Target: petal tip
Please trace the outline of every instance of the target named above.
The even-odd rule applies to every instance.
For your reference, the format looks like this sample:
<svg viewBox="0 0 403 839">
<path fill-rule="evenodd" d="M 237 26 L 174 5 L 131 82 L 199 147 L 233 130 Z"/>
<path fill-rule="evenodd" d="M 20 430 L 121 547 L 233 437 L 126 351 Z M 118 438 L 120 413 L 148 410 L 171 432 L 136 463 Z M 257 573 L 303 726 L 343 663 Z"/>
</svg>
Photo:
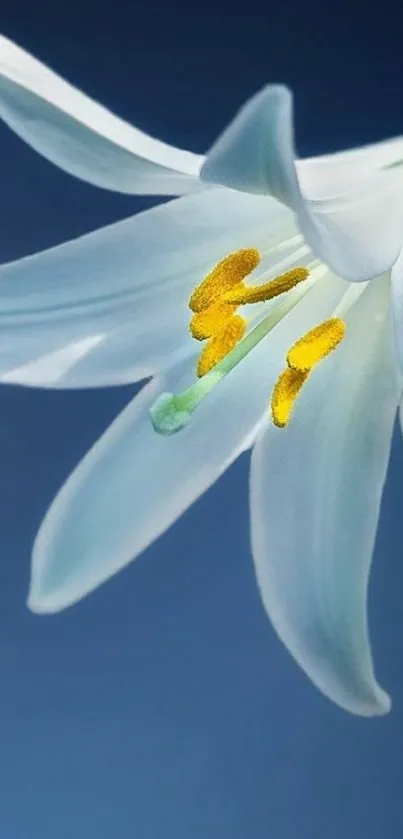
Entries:
<svg viewBox="0 0 403 839">
<path fill-rule="evenodd" d="M 392 703 L 390 696 L 380 686 L 374 678 L 368 675 L 363 681 L 351 681 L 344 676 L 334 679 L 334 674 L 329 680 L 321 678 L 318 672 L 313 672 L 299 660 L 300 664 L 316 686 L 328 699 L 336 704 L 343 710 L 353 715 L 365 718 L 385 716 L 391 711 Z"/>
<path fill-rule="evenodd" d="M 381 688 L 378 685 L 373 698 L 373 702 L 368 704 L 363 711 L 362 716 L 374 717 L 377 716 L 384 716 L 391 712 L 392 704 L 391 697 Z"/>
<path fill-rule="evenodd" d="M 293 207 L 293 194 L 298 187 L 293 162 L 295 157 L 292 134 L 292 92 L 285 84 L 268 84 L 244 104 L 211 148 L 201 168 L 199 176 L 203 183 L 216 184 L 251 194 L 261 194 L 273 196 L 286 205 Z"/>
<path fill-rule="evenodd" d="M 53 593 L 47 593 L 43 591 L 40 586 L 35 585 L 31 584 L 27 600 L 27 606 L 30 611 L 36 614 L 54 614 L 66 608 L 69 604 L 61 602 L 61 598 Z"/>
<path fill-rule="evenodd" d="M 73 605 L 84 596 L 65 581 L 55 580 L 52 573 L 53 568 L 52 564 L 44 561 L 43 555 L 38 555 L 37 544 L 35 544 L 33 554 L 32 562 L 31 577 L 26 605 L 30 611 L 36 614 L 54 614 L 60 612 Z"/>
</svg>

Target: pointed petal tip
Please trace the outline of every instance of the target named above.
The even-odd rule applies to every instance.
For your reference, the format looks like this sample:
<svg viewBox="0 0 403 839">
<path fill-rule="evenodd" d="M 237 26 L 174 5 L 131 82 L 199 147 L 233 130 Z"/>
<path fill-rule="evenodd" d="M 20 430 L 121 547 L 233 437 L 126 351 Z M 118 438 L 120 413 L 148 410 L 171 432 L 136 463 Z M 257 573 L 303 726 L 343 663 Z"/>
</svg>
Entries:
<svg viewBox="0 0 403 839">
<path fill-rule="evenodd" d="M 293 162 L 295 158 L 292 135 L 292 119 L 293 97 L 292 91 L 285 84 L 277 83 L 264 86 L 242 105 L 233 119 L 218 138 L 209 151 L 201 167 L 199 177 L 204 184 L 217 184 L 251 194 L 270 195 L 294 209 L 294 199 L 298 184 Z M 284 149 L 289 153 L 285 158 Z"/>
<path fill-rule="evenodd" d="M 392 702 L 391 698 L 382 688 L 378 687 L 377 693 L 376 693 L 374 705 L 369 707 L 369 713 L 364 715 L 373 716 L 384 716 L 390 713 L 392 706 Z"/>
<path fill-rule="evenodd" d="M 31 563 L 31 574 L 26 605 L 31 612 L 38 615 L 55 614 L 69 608 L 79 602 L 100 585 L 100 581 L 92 575 L 85 577 L 83 573 L 69 578 L 66 572 L 65 564 L 56 562 L 54 553 L 51 549 L 54 532 L 47 525 L 46 517 L 36 536 L 32 552 Z"/>
<path fill-rule="evenodd" d="M 361 690 L 356 686 L 351 686 L 349 691 L 347 684 L 339 685 L 339 690 L 334 684 L 332 687 L 321 685 L 313 678 L 314 683 L 328 699 L 337 705 L 343 710 L 353 715 L 365 718 L 379 717 L 387 715 L 391 711 L 392 705 L 391 697 L 380 686 L 374 679 L 371 683 L 361 686 Z"/>
<path fill-rule="evenodd" d="M 27 607 L 32 613 L 40 615 L 43 614 L 50 614 L 55 613 L 59 610 L 52 605 L 48 604 L 39 597 L 36 597 L 30 593 L 27 599 L 26 603 Z"/>
<path fill-rule="evenodd" d="M 38 615 L 47 614 L 51 614 L 56 613 L 60 609 L 54 608 L 53 604 L 49 604 L 45 601 L 40 598 L 35 596 L 30 593 L 27 599 L 26 604 L 28 609 L 33 613 Z"/>
<path fill-rule="evenodd" d="M 55 614 L 73 605 L 81 598 L 76 596 L 68 597 L 66 592 L 48 590 L 38 581 L 31 581 L 28 596 L 26 604 L 28 609 L 33 613 L 38 615 Z"/>
<path fill-rule="evenodd" d="M 400 183 L 396 178 L 396 170 L 387 171 L 385 161 L 396 161 L 396 149 L 389 149 L 385 157 L 385 149 L 356 152 L 358 158 L 331 156 L 298 161 L 294 141 L 293 97 L 289 88 L 281 84 L 269 85 L 262 89 L 244 104 L 210 149 L 200 171 L 200 181 L 255 195 L 272 196 L 295 212 L 301 232 L 316 255 L 337 274 L 353 282 L 365 281 L 390 270 L 400 250 L 403 210 Z M 383 222 L 385 213 L 392 220 L 386 228 Z M 374 165 L 374 161 L 383 161 L 384 171 Z"/>
<path fill-rule="evenodd" d="M 345 710 L 355 715 L 368 718 L 385 716 L 390 713 L 392 706 L 391 699 L 388 694 L 379 688 L 373 697 L 373 702 L 370 701 L 350 707 L 346 707 Z"/>
</svg>

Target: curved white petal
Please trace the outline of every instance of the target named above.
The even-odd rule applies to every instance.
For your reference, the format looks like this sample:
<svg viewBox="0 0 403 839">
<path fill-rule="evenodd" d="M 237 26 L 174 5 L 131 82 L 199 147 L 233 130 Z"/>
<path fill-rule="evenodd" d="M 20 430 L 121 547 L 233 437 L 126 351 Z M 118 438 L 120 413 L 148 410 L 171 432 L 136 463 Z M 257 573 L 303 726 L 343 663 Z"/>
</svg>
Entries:
<svg viewBox="0 0 403 839">
<path fill-rule="evenodd" d="M 40 529 L 34 549 L 29 605 L 34 611 L 53 612 L 74 603 L 130 562 L 178 518 L 185 509 L 218 478 L 243 449 L 250 446 L 263 413 L 268 409 L 269 395 L 287 347 L 299 333 L 326 316 L 344 292 L 345 284 L 333 277 L 325 284 L 317 285 L 256 349 L 201 402 L 188 425 L 176 435 L 165 438 L 154 431 L 149 420 L 148 409 L 158 394 L 164 391 L 179 392 L 195 380 L 195 360 L 184 362 L 147 387 L 126 408 L 73 472 L 51 506 Z"/>
<path fill-rule="evenodd" d="M 395 339 L 398 361 L 401 373 L 403 373 L 403 249 L 402 249 L 395 264 L 392 269 L 391 276 L 391 284 L 392 306 Z"/>
<path fill-rule="evenodd" d="M 182 432 L 166 438 L 154 431 L 147 411 L 159 393 L 168 390 L 177 392 L 194 381 L 196 358 L 182 363 L 164 378 L 151 382 L 127 407 L 74 471 L 54 501 L 42 525 L 34 548 L 29 603 L 31 610 L 39 612 L 54 612 L 73 604 L 125 566 L 171 525 L 194 500 L 210 486 L 246 446 L 263 410 L 266 396 L 263 373 L 250 361 L 244 368 L 240 367 L 198 408 L 192 421 Z M 258 378 L 261 387 L 248 398 L 248 389 L 251 377 L 253 385 Z"/>
<path fill-rule="evenodd" d="M 390 708 L 389 698 L 376 683 L 367 632 L 367 585 L 383 487 L 386 474 L 397 402 L 396 374 L 388 301 L 388 283 L 383 279 L 370 284 L 347 316 L 347 335 L 342 345 L 313 372 L 296 404 L 289 428 L 282 430 L 267 426 L 261 434 L 252 454 L 251 489 L 252 542 L 257 578 L 265 608 L 279 636 L 301 667 L 323 693 L 346 710 L 361 715 L 385 714 Z"/>
<path fill-rule="evenodd" d="M 364 152 L 358 159 L 330 162 L 301 161 L 296 166 L 292 122 L 292 96 L 287 88 L 280 86 L 268 86 L 245 105 L 212 148 L 201 170 L 201 180 L 257 194 L 270 194 L 291 207 L 297 215 L 301 230 L 315 253 L 335 271 L 348 280 L 357 281 L 369 279 L 389 269 L 398 255 L 402 241 L 403 219 L 403 175 L 399 168 L 376 172 L 371 162 L 366 163 Z"/>
<path fill-rule="evenodd" d="M 355 166 L 378 169 L 394 167 L 403 164 L 403 136 L 399 136 L 385 140 L 324 155 L 320 155 L 314 158 L 307 158 L 299 162 L 301 169 L 306 164 L 311 162 L 320 165 L 326 165 L 336 163 L 350 163 Z"/>
<path fill-rule="evenodd" d="M 0 36 L 0 115 L 11 128 L 37 151 L 64 170 L 95 185 L 125 193 L 165 195 L 179 195 L 201 187 L 198 174 L 203 158 L 199 155 L 170 146 L 149 136 L 125 122 L 66 82 L 51 70 L 5 37 Z"/>
<path fill-rule="evenodd" d="M 189 311 L 187 305 L 191 290 L 216 263 L 231 250 L 249 246 L 265 247 L 294 232 L 292 214 L 272 199 L 250 196 L 223 189 L 215 189 L 178 199 L 39 254 L 0 267 L 0 381 L 59 387 L 81 387 L 120 384 L 143 378 L 168 365 L 194 347 L 188 331 Z"/>
</svg>

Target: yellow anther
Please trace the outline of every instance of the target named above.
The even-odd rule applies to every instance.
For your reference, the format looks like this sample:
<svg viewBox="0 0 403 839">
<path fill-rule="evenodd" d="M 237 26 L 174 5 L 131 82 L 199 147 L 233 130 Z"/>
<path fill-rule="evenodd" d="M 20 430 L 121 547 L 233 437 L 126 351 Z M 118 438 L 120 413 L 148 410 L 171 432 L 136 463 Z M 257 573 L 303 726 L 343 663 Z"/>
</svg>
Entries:
<svg viewBox="0 0 403 839">
<path fill-rule="evenodd" d="M 200 312 L 194 314 L 190 322 L 189 327 L 192 337 L 198 340 L 203 340 L 209 338 L 219 332 L 234 313 L 236 309 L 236 305 L 232 305 L 225 303 L 217 302 Z"/>
<path fill-rule="evenodd" d="M 307 333 L 293 345 L 286 357 L 288 366 L 280 375 L 273 389 L 271 404 L 272 417 L 275 425 L 282 428 L 287 425 L 296 399 L 299 394 L 311 371 L 318 362 L 334 351 L 345 335 L 346 326 L 343 320 L 339 318 L 332 318 L 325 321 Z"/>
<path fill-rule="evenodd" d="M 246 320 L 239 315 L 233 315 L 222 328 L 208 342 L 199 358 L 197 368 L 197 373 L 198 377 L 202 377 L 207 373 L 233 349 L 243 336 L 246 328 Z"/>
<path fill-rule="evenodd" d="M 346 327 L 344 321 L 339 318 L 332 318 L 325 321 L 307 333 L 292 346 L 287 355 L 287 363 L 289 367 L 302 372 L 308 372 L 322 359 L 331 353 L 339 344 L 345 335 Z"/>
<path fill-rule="evenodd" d="M 245 277 L 249 275 L 258 265 L 260 261 L 260 256 L 258 250 L 254 248 L 242 249 L 230 254 L 217 264 L 214 268 L 195 289 L 192 294 L 189 301 L 189 308 L 195 312 L 200 312 L 208 307 L 234 286 L 239 285 Z"/>
<path fill-rule="evenodd" d="M 249 304 L 267 301 L 289 291 L 308 277 L 309 273 L 305 267 L 297 267 L 260 286 L 248 287 L 241 283 L 233 288 L 222 296 L 222 300 L 228 303 L 239 305 Z"/>
<path fill-rule="evenodd" d="M 282 428 L 288 424 L 295 401 L 308 377 L 309 373 L 294 369 L 286 368 L 280 375 L 273 389 L 271 401 L 271 410 L 273 422 L 277 427 Z"/>
</svg>

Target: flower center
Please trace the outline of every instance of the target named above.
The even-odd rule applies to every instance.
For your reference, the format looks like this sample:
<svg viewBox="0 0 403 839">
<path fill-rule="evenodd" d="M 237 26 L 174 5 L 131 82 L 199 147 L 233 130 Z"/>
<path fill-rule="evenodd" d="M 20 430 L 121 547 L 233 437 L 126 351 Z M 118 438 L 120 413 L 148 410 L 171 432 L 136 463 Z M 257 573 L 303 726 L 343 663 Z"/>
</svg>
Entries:
<svg viewBox="0 0 403 839">
<path fill-rule="evenodd" d="M 299 301 L 318 279 L 303 266 L 296 267 L 263 284 L 248 287 L 243 280 L 260 264 L 260 254 L 255 248 L 248 248 L 232 253 L 219 262 L 196 288 L 190 297 L 189 306 L 193 313 L 189 326 L 190 332 L 195 339 L 207 342 L 198 360 L 197 369 L 198 381 L 178 395 L 163 392 L 150 409 L 151 421 L 156 431 L 167 436 L 180 430 L 188 423 L 195 408 L 214 386 L 238 364 Z M 333 318 L 316 327 L 295 343 L 286 355 L 287 367 L 279 377 L 274 387 L 271 402 L 272 421 L 279 427 L 287 425 L 295 401 L 311 371 L 317 364 L 338 346 L 345 333 L 344 320 Z M 251 331 L 247 333 L 247 320 L 237 312 L 237 307 L 266 302 L 291 291 L 285 301 L 269 312 Z"/>
</svg>

